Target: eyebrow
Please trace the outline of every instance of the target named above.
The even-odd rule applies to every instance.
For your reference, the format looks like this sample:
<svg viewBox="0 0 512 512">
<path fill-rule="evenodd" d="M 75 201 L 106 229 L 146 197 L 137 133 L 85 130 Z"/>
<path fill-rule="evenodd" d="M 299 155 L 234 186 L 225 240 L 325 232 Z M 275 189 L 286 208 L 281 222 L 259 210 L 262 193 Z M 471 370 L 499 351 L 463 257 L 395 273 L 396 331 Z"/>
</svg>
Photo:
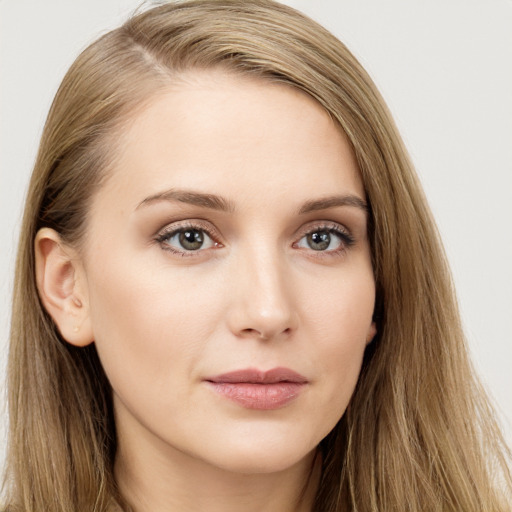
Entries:
<svg viewBox="0 0 512 512">
<path fill-rule="evenodd" d="M 148 206 L 156 202 L 162 201 L 179 202 L 230 213 L 235 212 L 235 207 L 232 202 L 218 195 L 202 193 L 188 190 L 176 189 L 172 189 L 149 196 L 139 203 L 136 210 L 142 207 Z M 368 206 L 366 202 L 356 195 L 343 195 L 339 196 L 330 196 L 323 198 L 305 202 L 299 209 L 298 214 L 302 215 L 308 213 L 338 207 L 348 206 L 358 208 L 366 214 L 368 213 Z"/>
<path fill-rule="evenodd" d="M 173 189 L 169 190 L 152 195 L 144 199 L 136 208 L 144 207 L 156 202 L 163 201 L 172 201 L 184 203 L 225 212 L 233 212 L 235 208 L 232 202 L 222 197 L 217 195 L 201 193 L 187 190 Z"/>
<path fill-rule="evenodd" d="M 355 195 L 343 195 L 339 196 L 330 196 L 316 200 L 306 201 L 299 210 L 299 214 L 303 214 L 338 207 L 347 206 L 359 208 L 366 214 L 368 214 L 369 210 L 367 203 L 362 199 Z"/>
</svg>

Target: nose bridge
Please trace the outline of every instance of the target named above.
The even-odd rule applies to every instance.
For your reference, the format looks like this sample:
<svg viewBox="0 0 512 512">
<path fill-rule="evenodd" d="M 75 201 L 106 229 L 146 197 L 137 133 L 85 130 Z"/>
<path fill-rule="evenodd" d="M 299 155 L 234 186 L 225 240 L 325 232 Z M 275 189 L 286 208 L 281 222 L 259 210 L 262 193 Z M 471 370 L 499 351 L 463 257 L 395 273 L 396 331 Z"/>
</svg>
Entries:
<svg viewBox="0 0 512 512">
<path fill-rule="evenodd" d="M 253 246 L 240 253 L 237 262 L 237 269 L 233 297 L 231 321 L 231 328 L 238 335 L 251 335 L 267 339 L 277 336 L 284 333 L 289 333 L 296 328 L 297 316 L 293 302 L 293 291 L 285 254 L 269 244 L 261 244 L 257 246 Z"/>
</svg>

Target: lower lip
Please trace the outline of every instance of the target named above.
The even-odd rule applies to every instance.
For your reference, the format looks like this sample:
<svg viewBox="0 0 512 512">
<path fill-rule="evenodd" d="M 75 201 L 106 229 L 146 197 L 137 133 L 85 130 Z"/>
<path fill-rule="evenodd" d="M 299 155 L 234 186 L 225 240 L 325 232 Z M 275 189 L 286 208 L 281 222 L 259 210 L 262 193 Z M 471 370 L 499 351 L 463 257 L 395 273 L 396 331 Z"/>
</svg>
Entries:
<svg viewBox="0 0 512 512">
<path fill-rule="evenodd" d="M 248 409 L 267 410 L 272 410 L 281 408 L 292 402 L 301 392 L 305 385 L 304 383 L 282 382 L 264 384 L 262 383 L 248 383 L 244 382 L 238 383 L 208 382 L 213 389 L 219 394 Z"/>
</svg>

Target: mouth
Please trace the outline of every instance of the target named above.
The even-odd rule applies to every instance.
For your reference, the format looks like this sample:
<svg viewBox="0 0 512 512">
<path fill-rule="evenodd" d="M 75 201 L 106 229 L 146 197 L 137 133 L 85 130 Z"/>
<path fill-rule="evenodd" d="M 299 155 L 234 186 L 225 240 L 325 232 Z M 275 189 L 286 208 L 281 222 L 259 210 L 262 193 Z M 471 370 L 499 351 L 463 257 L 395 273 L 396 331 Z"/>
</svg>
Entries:
<svg viewBox="0 0 512 512">
<path fill-rule="evenodd" d="M 308 383 L 307 378 L 289 368 L 279 367 L 266 371 L 262 371 L 251 368 L 239 370 L 203 379 L 213 391 L 247 409 L 272 410 L 281 408 L 289 404 L 299 396 Z"/>
</svg>

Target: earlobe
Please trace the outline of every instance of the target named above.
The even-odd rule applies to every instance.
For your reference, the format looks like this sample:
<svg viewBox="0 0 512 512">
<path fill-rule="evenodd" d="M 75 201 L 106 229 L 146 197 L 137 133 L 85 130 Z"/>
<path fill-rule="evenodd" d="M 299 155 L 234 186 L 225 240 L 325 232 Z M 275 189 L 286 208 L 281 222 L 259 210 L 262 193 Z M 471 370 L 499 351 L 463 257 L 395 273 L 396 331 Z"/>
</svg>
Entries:
<svg viewBox="0 0 512 512">
<path fill-rule="evenodd" d="M 93 342 L 93 337 L 90 319 L 85 274 L 81 261 L 76 251 L 63 243 L 59 235 L 55 230 L 48 228 L 43 228 L 36 234 L 35 247 L 36 279 L 39 295 L 46 310 L 53 319 L 63 338 L 68 342 L 76 346 L 85 346 Z"/>
<path fill-rule="evenodd" d="M 376 322 L 374 321 L 372 321 L 372 322 L 369 329 L 366 340 L 367 345 L 369 345 L 373 340 L 377 332 Z"/>
</svg>

